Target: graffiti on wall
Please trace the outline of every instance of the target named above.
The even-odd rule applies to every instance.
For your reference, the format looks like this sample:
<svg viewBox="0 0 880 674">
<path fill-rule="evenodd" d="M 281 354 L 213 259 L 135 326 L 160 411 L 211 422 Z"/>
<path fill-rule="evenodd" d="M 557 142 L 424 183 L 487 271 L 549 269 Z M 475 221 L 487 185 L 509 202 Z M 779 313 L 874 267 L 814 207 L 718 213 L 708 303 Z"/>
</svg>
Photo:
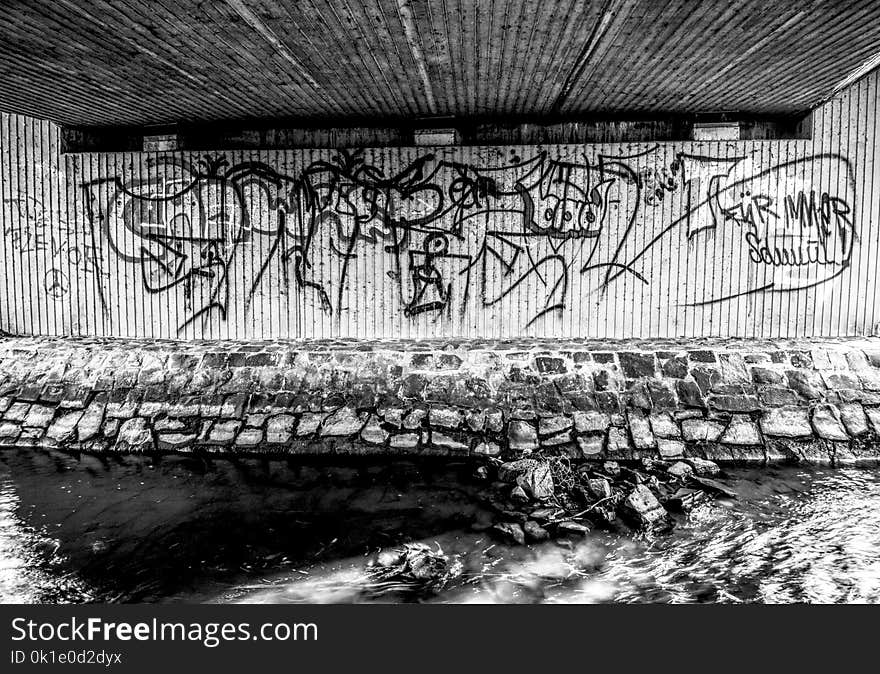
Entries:
<svg viewBox="0 0 880 674">
<path fill-rule="evenodd" d="M 599 297 L 622 279 L 646 286 L 652 282 L 646 262 L 666 240 L 688 247 L 701 240 L 709 263 L 722 267 L 711 246 L 726 246 L 727 278 L 721 290 L 706 288 L 693 304 L 711 304 L 754 293 L 797 291 L 827 283 L 846 270 L 855 247 L 853 174 L 845 157 L 822 153 L 766 166 L 751 156 L 715 157 L 680 152 L 672 154 L 655 147 L 636 154 L 558 159 L 541 150 L 526 158 L 512 150 L 504 160 L 484 165 L 429 151 L 392 169 L 363 151 L 336 151 L 289 174 L 264 162 L 230 162 L 225 156 L 207 156 L 194 163 L 169 158 L 152 167 L 144 181 L 114 175 L 84 184 L 90 226 L 106 275 L 131 274 L 146 295 L 180 294 L 184 309 L 178 329 L 227 318 L 231 311 L 245 310 L 261 292 L 291 293 L 337 320 L 347 311 L 351 288 L 370 284 L 370 294 L 392 292 L 402 315 L 412 322 L 471 311 L 497 311 L 524 331 L 551 315 L 560 315 L 584 297 L 572 297 L 573 278 L 582 279 L 579 288 Z M 362 277 L 366 262 L 379 259 L 384 273 Z"/>
<path fill-rule="evenodd" d="M 41 261 L 45 269 L 37 272 L 41 277 L 38 288 L 51 300 L 63 300 L 70 291 L 72 277 L 78 274 L 96 274 L 99 268 L 98 251 L 87 238 L 77 231 L 77 227 L 61 215 L 57 210 L 53 212 L 45 206 L 44 202 L 34 196 L 17 196 L 4 199 L 4 204 L 12 216 L 4 221 L 3 236 L 11 252 L 23 259 L 31 258 Z"/>
</svg>

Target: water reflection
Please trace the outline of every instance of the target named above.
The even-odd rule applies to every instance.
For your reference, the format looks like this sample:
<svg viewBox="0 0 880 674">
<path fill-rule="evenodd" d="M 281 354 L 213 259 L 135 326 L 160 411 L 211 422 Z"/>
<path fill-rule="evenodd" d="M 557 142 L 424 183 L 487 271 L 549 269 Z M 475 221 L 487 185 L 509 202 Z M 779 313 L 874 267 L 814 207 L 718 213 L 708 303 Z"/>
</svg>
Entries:
<svg viewBox="0 0 880 674">
<path fill-rule="evenodd" d="M 808 470 L 737 471 L 727 480 L 741 498 L 702 504 L 667 534 L 635 537 L 607 532 L 526 547 L 504 547 L 479 529 L 489 520 L 479 498 L 483 486 L 470 480 L 471 468 L 463 465 L 295 465 L 280 461 L 209 462 L 192 458 L 167 459 L 155 464 L 138 457 L 101 460 L 22 450 L 0 452 L 0 602 L 175 601 L 268 602 L 540 602 L 557 603 L 642 602 L 877 602 L 880 597 L 880 470 Z M 364 564 L 377 550 L 416 540 L 460 556 L 465 572 L 436 594 L 402 583 L 374 583 Z"/>
<path fill-rule="evenodd" d="M 16 488 L 7 472 L 0 470 L 0 602 L 5 603 L 57 603 L 75 601 L 87 601 L 91 599 L 88 589 L 75 577 L 75 573 L 64 568 L 64 559 L 58 555 L 59 541 L 51 536 L 51 526 L 42 526 L 36 529 L 25 524 L 19 516 L 20 504 Z"/>
</svg>

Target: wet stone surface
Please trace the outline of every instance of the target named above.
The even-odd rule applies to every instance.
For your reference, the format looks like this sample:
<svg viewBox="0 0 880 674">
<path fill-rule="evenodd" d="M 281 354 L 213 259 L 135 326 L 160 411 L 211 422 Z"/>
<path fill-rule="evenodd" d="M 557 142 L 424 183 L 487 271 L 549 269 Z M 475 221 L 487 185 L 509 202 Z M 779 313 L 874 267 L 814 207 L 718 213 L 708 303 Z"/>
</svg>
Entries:
<svg viewBox="0 0 880 674">
<path fill-rule="evenodd" d="M 767 342 L 735 340 L 594 342 L 589 341 L 349 342 L 142 342 L 127 340 L 13 338 L 0 343 L 0 446 L 56 448 L 93 453 L 223 453 L 274 455 L 498 456 L 510 460 L 538 452 L 571 458 L 637 462 L 643 459 L 697 458 L 745 464 L 787 462 L 839 465 L 872 464 L 880 459 L 880 343 L 877 339 Z"/>
</svg>

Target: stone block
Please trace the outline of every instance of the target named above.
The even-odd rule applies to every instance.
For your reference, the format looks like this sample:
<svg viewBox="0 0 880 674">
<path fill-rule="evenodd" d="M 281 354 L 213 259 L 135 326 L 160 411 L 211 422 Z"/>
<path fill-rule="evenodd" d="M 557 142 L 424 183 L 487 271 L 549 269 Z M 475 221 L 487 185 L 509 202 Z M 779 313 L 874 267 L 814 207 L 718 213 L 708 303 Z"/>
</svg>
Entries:
<svg viewBox="0 0 880 674">
<path fill-rule="evenodd" d="M 457 409 L 443 406 L 431 407 L 428 415 L 429 423 L 432 427 L 436 427 L 453 429 L 458 428 L 461 423 L 461 412 Z"/>
<path fill-rule="evenodd" d="M 17 438 L 20 434 L 21 428 L 17 422 L 5 421 L 0 424 L 0 438 L 5 440 Z"/>
<path fill-rule="evenodd" d="M 693 380 L 684 379 L 676 381 L 676 389 L 679 399 L 683 405 L 690 407 L 706 409 L 707 405 L 704 396 L 698 384 Z"/>
<path fill-rule="evenodd" d="M 399 433 L 391 436 L 390 441 L 390 446 L 392 449 L 407 450 L 411 450 L 417 448 L 419 443 L 419 435 L 416 433 Z"/>
<path fill-rule="evenodd" d="M 469 451 L 469 446 L 448 434 L 432 429 L 430 437 L 430 444 L 435 447 L 452 453 L 461 454 L 467 454 Z"/>
<path fill-rule="evenodd" d="M 572 436 L 570 431 L 566 431 L 553 435 L 541 437 L 540 442 L 541 447 L 557 447 L 568 443 L 572 441 Z"/>
<path fill-rule="evenodd" d="M 787 381 L 785 375 L 780 372 L 764 367 L 755 366 L 751 368 L 752 380 L 755 384 L 762 385 L 781 385 Z"/>
<path fill-rule="evenodd" d="M 797 370 L 790 370 L 785 373 L 790 387 L 804 398 L 812 400 L 820 398 L 824 389 L 824 385 L 821 379 L 817 373 L 811 371 Z"/>
<path fill-rule="evenodd" d="M 828 440 L 845 441 L 849 439 L 840 419 L 840 414 L 838 410 L 834 405 L 828 404 L 820 404 L 815 407 L 812 414 L 812 425 L 817 435 L 822 438 Z"/>
<path fill-rule="evenodd" d="M 826 371 L 821 373 L 822 380 L 827 388 L 833 391 L 844 389 L 860 389 L 861 385 L 860 380 L 853 373 L 837 371 Z"/>
<path fill-rule="evenodd" d="M 662 459 L 669 459 L 682 457 L 684 455 L 685 445 L 682 441 L 673 439 L 663 438 L 658 438 L 657 443 L 657 448 Z"/>
<path fill-rule="evenodd" d="M 720 366 L 722 380 L 726 383 L 751 383 L 751 375 L 747 368 L 744 360 L 741 354 L 733 352 L 720 354 L 718 358 Z"/>
<path fill-rule="evenodd" d="M 250 428 L 245 428 L 238 433 L 234 442 L 237 447 L 246 448 L 253 448 L 258 446 L 263 442 L 264 434 L 262 429 Z"/>
<path fill-rule="evenodd" d="M 670 438 L 675 439 L 681 437 L 681 431 L 669 412 L 658 412 L 650 414 L 649 419 L 654 435 L 663 438 Z"/>
<path fill-rule="evenodd" d="M 598 392 L 615 391 L 619 391 L 623 389 L 623 379 L 617 374 L 607 369 L 602 369 L 592 372 L 593 386 L 594 390 Z"/>
<path fill-rule="evenodd" d="M 493 411 L 486 414 L 486 430 L 495 433 L 500 433 L 503 429 L 504 420 L 502 411 Z"/>
<path fill-rule="evenodd" d="M 138 399 L 126 396 L 123 400 L 111 399 L 107 404 L 105 410 L 105 416 L 108 418 L 124 420 L 134 417 L 137 412 L 140 403 Z"/>
<path fill-rule="evenodd" d="M 293 434 L 293 430 L 296 425 L 296 417 L 290 414 L 282 413 L 269 418 L 266 424 L 266 442 L 273 444 L 287 444 L 291 439 Z"/>
<path fill-rule="evenodd" d="M 408 413 L 403 420 L 403 427 L 407 429 L 414 430 L 420 428 L 423 420 L 427 415 L 426 411 L 419 408 L 415 408 Z"/>
<path fill-rule="evenodd" d="M 485 428 L 486 422 L 486 413 L 483 411 L 476 411 L 472 410 L 465 413 L 465 425 L 471 430 L 475 432 L 480 432 Z"/>
<path fill-rule="evenodd" d="M 831 348 L 826 352 L 831 363 L 832 368 L 838 370 L 845 370 L 849 369 L 849 364 L 846 356 L 846 352 L 835 348 Z"/>
<path fill-rule="evenodd" d="M 474 454 L 494 457 L 500 455 L 501 451 L 500 447 L 497 443 L 484 441 L 477 444 L 474 450 Z"/>
<path fill-rule="evenodd" d="M 722 411 L 739 413 L 756 411 L 760 409 L 760 404 L 756 396 L 752 395 L 712 395 L 709 401 L 710 407 Z"/>
<path fill-rule="evenodd" d="M 880 408 L 865 408 L 865 412 L 871 427 L 874 433 L 880 435 Z"/>
<path fill-rule="evenodd" d="M 826 349 L 815 348 L 810 351 L 814 369 L 819 370 L 828 370 L 833 368 Z"/>
<path fill-rule="evenodd" d="M 508 439 L 511 450 L 519 452 L 529 452 L 538 449 L 538 437 L 534 426 L 527 421 L 519 420 L 511 420 L 508 425 Z"/>
<path fill-rule="evenodd" d="M 236 420 L 227 420 L 225 421 L 218 421 L 214 423 L 208 435 L 208 442 L 214 444 L 231 445 L 235 438 L 238 431 L 243 422 Z"/>
<path fill-rule="evenodd" d="M 591 432 L 604 432 L 610 424 L 610 417 L 607 413 L 592 411 L 575 411 L 573 414 L 573 419 L 575 430 L 580 433 Z"/>
<path fill-rule="evenodd" d="M 80 409 L 62 414 L 52 422 L 47 431 L 47 436 L 59 443 L 64 443 L 74 439 L 77 425 L 83 413 Z"/>
<path fill-rule="evenodd" d="M 618 359 L 622 370 L 626 378 L 634 379 L 644 377 L 653 377 L 656 373 L 656 366 L 655 355 L 651 353 L 623 352 L 618 352 Z"/>
<path fill-rule="evenodd" d="M 3 418 L 7 421 L 22 422 L 28 414 L 31 406 L 29 403 L 20 402 L 16 402 L 10 405 L 4 414 Z"/>
<path fill-rule="evenodd" d="M 615 427 L 610 427 L 608 433 L 607 448 L 609 452 L 618 452 L 627 451 L 632 448 L 625 428 Z"/>
<path fill-rule="evenodd" d="M 845 355 L 848 367 L 853 370 L 860 370 L 872 367 L 865 354 L 862 350 L 856 348 L 846 351 Z"/>
<path fill-rule="evenodd" d="M 681 429 L 684 440 L 691 442 L 714 442 L 718 440 L 725 429 L 724 425 L 714 420 L 700 419 L 685 419 L 681 421 Z"/>
<path fill-rule="evenodd" d="M 849 435 L 854 437 L 858 437 L 868 433 L 868 426 L 866 414 L 862 406 L 857 403 L 841 403 L 838 407 L 842 421 Z"/>
<path fill-rule="evenodd" d="M 113 418 L 109 419 L 105 418 L 101 428 L 101 432 L 105 438 L 112 439 L 116 437 L 123 422 L 117 418 Z"/>
<path fill-rule="evenodd" d="M 173 432 L 169 433 L 159 433 L 157 436 L 157 442 L 159 450 L 166 451 L 174 451 L 181 452 L 187 450 L 192 446 L 196 439 L 196 435 L 192 434 L 176 433 Z"/>
<path fill-rule="evenodd" d="M 157 432 L 173 432 L 180 431 L 187 428 L 188 424 L 185 420 L 175 418 L 166 417 L 153 421 L 153 430 Z"/>
<path fill-rule="evenodd" d="M 326 415 L 321 413 L 304 412 L 300 418 L 296 430 L 296 437 L 302 437 L 314 434 L 324 419 Z"/>
<path fill-rule="evenodd" d="M 577 437 L 577 442 L 582 455 L 586 458 L 596 457 L 602 453 L 604 447 L 605 439 L 603 435 L 584 435 Z"/>
<path fill-rule="evenodd" d="M 638 449 L 653 449 L 656 445 L 655 439 L 650 427 L 649 421 L 641 413 L 630 411 L 627 416 L 630 431 L 634 445 Z"/>
<path fill-rule="evenodd" d="M 688 373 L 688 362 L 686 357 L 680 356 L 674 356 L 662 363 L 661 370 L 663 376 L 674 379 L 682 379 L 686 377 Z"/>
<path fill-rule="evenodd" d="M 548 436 L 558 434 L 571 429 L 573 425 L 573 418 L 568 416 L 559 415 L 548 417 L 543 417 L 539 419 L 538 428 L 538 432 L 540 436 Z"/>
<path fill-rule="evenodd" d="M 758 393 L 759 400 L 762 405 L 766 407 L 773 407 L 792 406 L 797 405 L 800 400 L 798 396 L 793 390 L 779 387 L 772 386 L 764 389 Z"/>
<path fill-rule="evenodd" d="M 760 421 L 761 429 L 764 435 L 789 438 L 796 438 L 811 437 L 813 433 L 809 420 L 808 410 L 804 408 L 792 407 L 768 409 L 762 415 Z"/>
<path fill-rule="evenodd" d="M 248 400 L 248 396 L 243 393 L 238 393 L 226 396 L 221 407 L 219 416 L 226 418 L 237 419 L 243 418 L 244 410 Z"/>
<path fill-rule="evenodd" d="M 727 428 L 720 439 L 721 444 L 736 445 L 757 445 L 761 444 L 761 437 L 757 426 L 749 417 L 744 415 L 734 414 Z"/>
<path fill-rule="evenodd" d="M 41 428 L 46 429 L 54 418 L 55 412 L 55 408 L 38 404 L 33 404 L 28 411 L 22 423 L 23 427 Z"/>
<path fill-rule="evenodd" d="M 268 415 L 264 413 L 251 413 L 246 415 L 245 420 L 245 427 L 262 427 Z"/>
<path fill-rule="evenodd" d="M 427 381 L 424 376 L 413 373 L 403 378 L 399 387 L 398 394 L 401 398 L 409 399 L 414 398 L 420 398 L 423 394 L 427 385 Z"/>
<path fill-rule="evenodd" d="M 368 419 L 364 427 L 361 431 L 360 436 L 363 441 L 369 444 L 380 445 L 384 445 L 390 434 L 383 429 L 377 416 L 373 413 Z"/>
<path fill-rule="evenodd" d="M 114 451 L 121 452 L 136 452 L 151 451 L 155 449 L 151 430 L 148 426 L 145 418 L 141 417 L 136 417 L 124 420 L 120 425 L 114 446 Z"/>
<path fill-rule="evenodd" d="M 792 366 L 799 368 L 813 368 L 813 362 L 809 351 L 796 351 L 789 351 L 789 358 Z"/>
<path fill-rule="evenodd" d="M 650 398 L 654 408 L 659 410 L 668 409 L 673 409 L 677 406 L 678 402 L 673 386 L 668 382 L 660 380 L 647 380 L 647 387 Z"/>
<path fill-rule="evenodd" d="M 857 372 L 857 375 L 863 387 L 869 391 L 880 391 L 880 370 L 873 368 L 872 369 L 862 370 Z"/>
<path fill-rule="evenodd" d="M 567 372 L 566 362 L 561 358 L 540 356 L 535 359 L 535 366 L 539 373 L 544 374 L 562 374 Z"/>
</svg>

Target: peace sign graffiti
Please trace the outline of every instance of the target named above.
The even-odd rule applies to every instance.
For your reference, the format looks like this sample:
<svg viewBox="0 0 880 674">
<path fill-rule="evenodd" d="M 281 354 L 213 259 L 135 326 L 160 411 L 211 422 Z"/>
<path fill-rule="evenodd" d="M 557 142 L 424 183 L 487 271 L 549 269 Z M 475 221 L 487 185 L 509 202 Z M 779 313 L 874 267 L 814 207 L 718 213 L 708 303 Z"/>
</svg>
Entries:
<svg viewBox="0 0 880 674">
<path fill-rule="evenodd" d="M 48 296 L 58 299 L 63 297 L 69 292 L 69 282 L 65 273 L 59 269 L 51 268 L 44 276 L 44 288 Z"/>
</svg>

